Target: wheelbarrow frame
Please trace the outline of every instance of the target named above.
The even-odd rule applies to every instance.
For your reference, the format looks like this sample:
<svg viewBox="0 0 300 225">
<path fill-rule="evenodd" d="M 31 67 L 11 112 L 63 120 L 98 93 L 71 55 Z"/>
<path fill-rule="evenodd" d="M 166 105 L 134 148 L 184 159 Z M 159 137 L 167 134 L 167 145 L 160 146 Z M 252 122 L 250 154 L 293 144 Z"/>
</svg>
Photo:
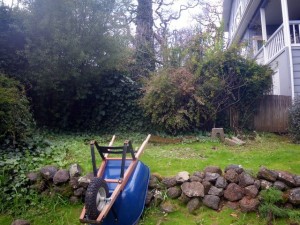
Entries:
<svg viewBox="0 0 300 225">
<path fill-rule="evenodd" d="M 115 152 L 109 150 L 114 149 L 120 149 L 120 147 L 112 147 L 115 139 L 115 134 L 107 147 L 111 147 L 111 149 L 107 148 L 106 146 L 107 151 L 104 150 L 105 148 L 99 151 L 99 148 L 101 148 L 95 140 L 90 143 L 91 149 L 91 155 L 92 159 L 94 176 L 98 178 L 102 178 L 104 174 L 108 161 L 113 160 L 122 160 L 120 179 L 103 179 L 108 183 L 116 183 L 117 185 L 113 191 L 108 202 L 101 211 L 99 215 L 96 220 L 93 220 L 86 218 L 86 209 L 84 205 L 79 219 L 81 223 L 101 224 L 105 217 L 107 216 L 118 197 L 124 189 L 129 179 L 134 171 L 136 167 L 140 157 L 143 152 L 146 145 L 150 139 L 151 135 L 149 134 L 140 147 L 137 152 L 133 152 L 132 146 L 130 141 L 125 141 L 124 144 L 125 152 L 123 148 L 122 154 L 122 158 L 112 158 L 108 155 Z M 101 164 L 98 171 L 97 170 L 96 166 L 95 153 L 94 149 L 95 145 L 98 150 L 101 156 L 102 160 Z M 130 153 L 132 158 L 130 159 L 131 161 L 125 172 L 124 169 L 124 165 L 126 158 L 126 153 Z"/>
</svg>

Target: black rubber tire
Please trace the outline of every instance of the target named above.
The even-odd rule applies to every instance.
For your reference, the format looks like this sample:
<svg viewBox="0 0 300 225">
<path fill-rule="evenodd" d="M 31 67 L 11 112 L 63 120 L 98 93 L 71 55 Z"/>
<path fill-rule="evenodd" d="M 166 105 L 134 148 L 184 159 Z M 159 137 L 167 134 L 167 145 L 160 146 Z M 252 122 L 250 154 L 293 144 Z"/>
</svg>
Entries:
<svg viewBox="0 0 300 225">
<path fill-rule="evenodd" d="M 90 183 L 87 189 L 85 197 L 85 201 L 86 215 L 87 215 L 89 219 L 96 220 L 99 215 L 101 211 L 101 208 L 99 211 L 97 200 L 97 196 L 100 191 L 102 195 L 100 196 L 108 198 L 109 192 L 108 186 L 106 182 L 101 178 L 94 178 Z M 101 202 L 101 203 L 103 207 L 104 202 Z"/>
</svg>

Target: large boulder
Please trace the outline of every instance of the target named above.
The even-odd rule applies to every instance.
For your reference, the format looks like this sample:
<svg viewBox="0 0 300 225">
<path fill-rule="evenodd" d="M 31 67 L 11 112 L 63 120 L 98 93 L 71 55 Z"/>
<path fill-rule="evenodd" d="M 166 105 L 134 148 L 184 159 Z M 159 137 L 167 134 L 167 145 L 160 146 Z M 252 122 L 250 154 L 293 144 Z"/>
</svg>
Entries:
<svg viewBox="0 0 300 225">
<path fill-rule="evenodd" d="M 80 177 L 82 174 L 82 169 L 80 165 L 78 164 L 72 164 L 69 169 L 69 174 L 71 178 L 76 177 Z"/>
<path fill-rule="evenodd" d="M 57 185 L 60 184 L 66 183 L 69 179 L 70 178 L 69 171 L 64 169 L 59 169 L 61 170 L 58 170 L 55 174 L 53 178 L 53 183 Z"/>
<path fill-rule="evenodd" d="M 295 186 L 298 187 L 300 187 L 300 176 L 299 175 L 295 175 L 294 178 L 295 182 Z"/>
<path fill-rule="evenodd" d="M 224 188 L 218 188 L 214 186 L 212 186 L 208 192 L 208 195 L 221 196 L 222 196 L 224 192 L 223 189 Z"/>
<path fill-rule="evenodd" d="M 215 185 L 217 188 L 226 188 L 228 184 L 225 178 L 221 176 L 217 178 Z"/>
<path fill-rule="evenodd" d="M 251 198 L 255 198 L 258 194 L 259 192 L 258 188 L 254 185 L 250 185 L 250 186 L 245 187 L 244 192 L 245 190 L 245 195 L 251 197 Z"/>
<path fill-rule="evenodd" d="M 230 165 L 226 167 L 224 171 L 225 172 L 226 172 L 231 169 L 232 169 L 238 173 L 239 174 L 243 172 L 244 172 L 244 170 L 241 165 Z"/>
<path fill-rule="evenodd" d="M 238 185 L 234 183 L 230 183 L 227 187 L 227 188 L 224 192 L 224 196 L 227 200 L 232 201 L 237 201 L 243 198 L 244 196 L 244 189 L 242 188 Z"/>
<path fill-rule="evenodd" d="M 193 181 L 196 182 L 202 182 L 203 180 L 203 179 L 197 176 L 193 175 L 190 177 L 190 181 L 193 182 Z"/>
<path fill-rule="evenodd" d="M 227 170 L 224 176 L 227 181 L 231 183 L 238 183 L 239 179 L 239 175 L 234 169 L 230 169 L 228 170 Z"/>
<path fill-rule="evenodd" d="M 221 176 L 217 173 L 206 172 L 205 175 L 205 176 L 204 180 L 207 181 L 208 181 L 214 184 L 218 178 L 219 177 Z"/>
<path fill-rule="evenodd" d="M 70 186 L 74 189 L 80 188 L 79 187 L 78 179 L 80 178 L 77 177 L 71 177 L 69 183 Z"/>
<path fill-rule="evenodd" d="M 196 176 L 202 179 L 204 179 L 205 175 L 205 173 L 201 171 L 197 171 L 193 173 L 193 176 Z"/>
<path fill-rule="evenodd" d="M 55 166 L 46 166 L 42 168 L 41 167 L 40 172 L 41 174 L 44 179 L 48 181 L 52 181 L 54 176 L 58 170 Z"/>
<path fill-rule="evenodd" d="M 266 180 L 272 182 L 276 181 L 277 177 L 278 177 L 278 173 L 276 171 L 270 170 L 264 167 L 261 167 L 257 175 L 258 178 L 261 179 Z"/>
<path fill-rule="evenodd" d="M 255 198 L 251 198 L 246 196 L 247 197 L 242 198 L 239 202 L 240 206 L 242 212 L 255 212 L 258 208 L 259 204 L 259 200 Z"/>
<path fill-rule="evenodd" d="M 262 190 L 265 190 L 271 188 L 269 187 L 273 187 L 273 183 L 266 180 L 260 180 L 260 186 Z"/>
<path fill-rule="evenodd" d="M 289 202 L 293 204 L 294 205 L 300 205 L 300 188 L 293 188 L 295 189 L 291 189 L 289 192 Z"/>
<path fill-rule="evenodd" d="M 180 197 L 180 196 L 182 192 L 180 188 L 178 187 L 172 187 L 166 190 L 168 191 L 166 193 L 168 197 L 172 199 L 176 199 L 176 198 Z"/>
<path fill-rule="evenodd" d="M 147 191 L 146 200 L 145 199 L 145 204 L 147 207 L 151 205 L 150 204 L 152 200 L 154 197 L 154 193 L 151 191 Z"/>
<path fill-rule="evenodd" d="M 205 195 L 208 194 L 209 191 L 212 186 L 212 185 L 209 181 L 205 181 L 205 179 L 202 183 L 202 184 L 204 187 L 204 193 Z"/>
<path fill-rule="evenodd" d="M 161 183 L 167 188 L 173 187 L 176 186 L 177 182 L 176 181 L 176 177 L 166 177 L 162 179 Z"/>
<path fill-rule="evenodd" d="M 79 178 L 78 181 L 79 188 L 80 187 L 87 188 L 92 179 L 94 179 L 94 177 L 93 173 L 89 173 L 91 174 L 88 174 Z"/>
<path fill-rule="evenodd" d="M 293 187 L 297 184 L 296 183 L 293 177 L 293 175 L 287 172 L 283 171 L 278 171 L 278 180 L 283 182 L 288 185 L 288 186 Z"/>
<path fill-rule="evenodd" d="M 210 208 L 215 209 L 213 210 L 218 210 L 220 201 L 220 198 L 218 196 L 212 195 L 205 195 L 203 199 L 203 204 Z"/>
<path fill-rule="evenodd" d="M 176 177 L 176 182 L 180 184 L 184 183 L 185 182 L 189 181 L 190 176 L 188 172 L 184 171 L 180 172 L 179 172 Z"/>
<path fill-rule="evenodd" d="M 244 172 L 240 174 L 239 177 L 239 186 L 244 187 L 254 184 L 254 182 L 255 180 L 251 177 L 252 176 L 248 174 Z"/>
<path fill-rule="evenodd" d="M 150 189 L 155 189 L 160 187 L 160 182 L 158 178 L 152 174 L 151 174 L 148 186 L 149 186 Z"/>
<path fill-rule="evenodd" d="M 187 204 L 187 206 L 189 213 L 194 213 L 194 211 L 198 209 L 200 206 L 200 202 L 199 198 L 194 198 L 190 200 Z"/>
<path fill-rule="evenodd" d="M 275 181 L 273 185 L 273 187 L 281 191 L 284 191 L 288 189 L 288 186 L 284 183 L 281 181 Z"/>
<path fill-rule="evenodd" d="M 204 195 L 204 186 L 199 182 L 186 182 L 181 185 L 182 192 L 189 197 L 203 197 Z"/>
<path fill-rule="evenodd" d="M 220 175 L 221 176 L 222 175 L 222 171 L 220 167 L 216 166 L 209 166 L 205 168 L 204 171 L 205 173 L 209 173 L 207 172 L 212 173 L 216 173 Z"/>
<path fill-rule="evenodd" d="M 259 189 L 261 188 L 261 181 L 259 180 L 255 180 L 254 184 L 258 190 Z"/>
<path fill-rule="evenodd" d="M 82 196 L 85 195 L 86 189 L 82 187 L 79 188 L 75 190 L 74 190 L 73 194 L 75 195 L 73 196 L 80 197 Z"/>
</svg>

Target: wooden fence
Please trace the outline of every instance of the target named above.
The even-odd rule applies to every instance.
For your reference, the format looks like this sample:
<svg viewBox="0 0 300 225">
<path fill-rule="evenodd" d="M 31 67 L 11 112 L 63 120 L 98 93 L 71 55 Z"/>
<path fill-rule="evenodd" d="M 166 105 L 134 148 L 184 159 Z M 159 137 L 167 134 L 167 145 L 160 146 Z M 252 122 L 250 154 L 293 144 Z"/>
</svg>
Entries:
<svg viewBox="0 0 300 225">
<path fill-rule="evenodd" d="M 257 131 L 274 132 L 283 133 L 287 132 L 288 128 L 288 110 L 291 105 L 292 101 L 290 96 L 272 95 L 266 95 L 261 101 L 259 107 L 258 113 L 255 115 L 254 120 L 254 129 Z"/>
</svg>

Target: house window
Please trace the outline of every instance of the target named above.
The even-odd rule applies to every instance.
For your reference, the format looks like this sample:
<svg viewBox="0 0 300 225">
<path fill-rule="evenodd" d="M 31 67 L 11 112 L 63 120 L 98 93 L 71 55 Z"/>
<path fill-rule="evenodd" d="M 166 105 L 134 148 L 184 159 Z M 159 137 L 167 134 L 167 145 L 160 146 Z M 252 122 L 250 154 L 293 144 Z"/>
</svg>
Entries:
<svg viewBox="0 0 300 225">
<path fill-rule="evenodd" d="M 252 41 L 253 39 L 253 52 L 256 53 L 263 47 L 263 42 L 264 44 L 262 37 L 263 36 L 253 36 Z"/>
</svg>

